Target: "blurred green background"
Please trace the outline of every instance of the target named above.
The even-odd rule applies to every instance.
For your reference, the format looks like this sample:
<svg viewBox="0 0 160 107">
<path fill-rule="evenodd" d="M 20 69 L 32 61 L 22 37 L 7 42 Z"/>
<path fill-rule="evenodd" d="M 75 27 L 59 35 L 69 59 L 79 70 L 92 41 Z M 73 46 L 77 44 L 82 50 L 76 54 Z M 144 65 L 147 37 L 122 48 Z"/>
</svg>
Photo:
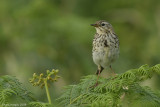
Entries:
<svg viewBox="0 0 160 107">
<path fill-rule="evenodd" d="M 29 91 L 33 92 L 36 97 L 41 101 L 47 101 L 44 88 L 43 91 L 37 87 L 33 87 L 28 81 L 34 72 L 39 73 L 43 73 L 48 69 L 59 69 L 60 73 L 61 79 L 50 88 L 51 97 L 54 99 L 60 95 L 64 86 L 78 83 L 80 78 L 87 75 L 94 74 L 96 71 L 97 67 L 92 60 L 92 41 L 95 33 L 95 29 L 89 25 L 100 19 L 106 20 L 112 24 L 117 35 L 118 35 L 120 42 L 120 57 L 113 65 L 114 72 L 121 73 L 132 68 L 136 68 L 144 64 L 148 64 L 151 66 L 160 62 L 160 0 L 0 0 L 0 75 L 14 75 L 26 86 Z M 155 89 L 159 89 L 160 88 L 159 84 L 160 80 L 156 74 L 152 80 L 144 83 L 145 85 L 149 85 Z M 106 76 L 107 69 L 101 74 Z"/>
</svg>

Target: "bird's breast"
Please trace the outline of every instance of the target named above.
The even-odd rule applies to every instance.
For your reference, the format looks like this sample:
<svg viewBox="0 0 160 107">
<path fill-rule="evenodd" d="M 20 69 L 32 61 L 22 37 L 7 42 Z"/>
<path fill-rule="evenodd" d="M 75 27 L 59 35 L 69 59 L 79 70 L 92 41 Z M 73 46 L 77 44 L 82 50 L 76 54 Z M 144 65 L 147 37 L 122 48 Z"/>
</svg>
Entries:
<svg viewBox="0 0 160 107">
<path fill-rule="evenodd" d="M 92 53 L 93 59 L 96 64 L 102 64 L 100 65 L 104 64 L 102 65 L 108 64 L 112 62 L 118 57 L 119 53 L 119 43 L 118 38 L 115 37 L 117 36 L 114 36 L 105 34 L 101 35 L 103 34 L 100 35 L 96 35 L 93 41 L 93 46 Z"/>
</svg>

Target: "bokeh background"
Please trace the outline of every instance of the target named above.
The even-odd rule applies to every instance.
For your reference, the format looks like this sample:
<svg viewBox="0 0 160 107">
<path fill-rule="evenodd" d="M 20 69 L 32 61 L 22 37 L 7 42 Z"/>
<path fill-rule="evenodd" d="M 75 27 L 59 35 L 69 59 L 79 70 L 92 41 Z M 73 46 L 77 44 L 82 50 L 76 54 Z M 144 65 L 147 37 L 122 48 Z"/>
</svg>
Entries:
<svg viewBox="0 0 160 107">
<path fill-rule="evenodd" d="M 138 67 L 144 64 L 148 64 L 152 66 L 160 62 L 160 0 L 0 0 L 0 75 L 12 75 L 17 77 L 29 91 L 33 92 L 36 98 L 46 103 L 47 99 L 45 94 L 45 90 L 37 87 L 33 87 L 28 81 L 32 76 L 33 73 L 44 73 L 48 69 L 59 69 L 59 74 L 61 77 L 58 82 L 53 85 L 50 89 L 52 99 L 56 99 L 62 92 L 64 86 L 78 83 L 81 77 L 96 73 L 97 66 L 92 62 L 92 41 L 95 29 L 89 25 L 98 20 L 106 20 L 112 24 L 117 35 L 118 35 L 120 42 L 120 58 L 113 64 L 113 68 L 116 73 L 122 73 L 129 69 Z M 160 76 L 155 75 L 153 79 L 142 84 L 144 85 L 148 85 L 155 89 L 160 89 L 159 83 L 160 81 Z M 105 70 L 101 75 L 106 75 L 109 70 Z"/>
</svg>

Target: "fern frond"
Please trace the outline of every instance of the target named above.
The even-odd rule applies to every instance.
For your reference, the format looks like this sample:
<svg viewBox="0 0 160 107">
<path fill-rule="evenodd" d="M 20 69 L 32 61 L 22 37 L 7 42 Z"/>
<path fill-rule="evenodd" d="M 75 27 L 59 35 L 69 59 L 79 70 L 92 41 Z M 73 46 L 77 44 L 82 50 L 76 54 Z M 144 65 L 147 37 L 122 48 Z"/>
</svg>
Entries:
<svg viewBox="0 0 160 107">
<path fill-rule="evenodd" d="M 148 86 L 143 87 L 138 84 L 134 84 L 134 86 L 132 86 L 130 90 L 129 89 L 127 93 L 126 91 L 126 94 L 127 102 L 133 106 L 130 107 L 135 107 L 135 105 L 138 105 L 136 104 L 146 107 L 153 107 L 153 105 L 160 105 L 160 96 L 157 95 L 159 94 L 151 90 L 151 88 L 147 87 Z M 146 104 L 147 104 L 147 106 L 143 106 Z"/>
<path fill-rule="evenodd" d="M 160 73 L 160 64 L 158 64 L 152 67 L 152 69 L 153 71 L 158 73 L 159 75 Z"/>
<path fill-rule="evenodd" d="M 11 95 L 16 95 L 16 92 L 10 89 L 2 89 L 4 90 L 0 90 L 0 104 L 2 105 L 3 104 L 7 104 L 8 102 L 8 97 L 13 96 Z"/>
<path fill-rule="evenodd" d="M 54 106 L 47 103 L 39 102 L 30 102 L 29 105 L 31 107 L 54 107 Z"/>
<path fill-rule="evenodd" d="M 129 70 L 122 74 L 116 75 L 115 77 L 111 77 L 107 79 L 102 77 L 99 78 L 98 82 L 99 82 L 98 86 L 94 87 L 94 84 L 95 86 L 97 80 L 97 76 L 93 75 L 86 76 L 81 79 L 79 84 L 75 85 L 71 85 L 67 87 L 64 93 L 58 100 L 60 105 L 66 107 L 70 106 L 81 107 L 79 106 L 88 107 L 102 107 L 103 105 L 106 107 L 118 107 L 122 106 L 126 99 L 128 100 L 125 102 L 136 102 L 140 105 L 146 104 L 147 100 L 151 105 L 160 105 L 160 98 L 159 94 L 153 91 L 149 88 L 140 86 L 139 83 L 140 82 L 145 80 L 151 78 L 154 72 L 160 72 L 160 64 L 159 64 L 152 67 L 147 66 L 149 65 L 144 65 L 137 69 L 133 69 Z"/>
<path fill-rule="evenodd" d="M 1 83 L 0 88 L 0 104 L 4 104 L 4 101 L 8 101 L 10 98 L 10 101 L 16 101 L 14 100 L 18 99 L 17 102 L 18 104 L 18 100 L 19 102 L 23 102 L 27 103 L 31 101 L 35 101 L 35 99 L 33 97 L 31 92 L 27 91 L 25 87 L 14 77 L 13 76 L 5 75 L 6 76 L 1 76 L 0 79 L 0 85 Z M 20 99 L 21 101 L 19 101 Z"/>
</svg>

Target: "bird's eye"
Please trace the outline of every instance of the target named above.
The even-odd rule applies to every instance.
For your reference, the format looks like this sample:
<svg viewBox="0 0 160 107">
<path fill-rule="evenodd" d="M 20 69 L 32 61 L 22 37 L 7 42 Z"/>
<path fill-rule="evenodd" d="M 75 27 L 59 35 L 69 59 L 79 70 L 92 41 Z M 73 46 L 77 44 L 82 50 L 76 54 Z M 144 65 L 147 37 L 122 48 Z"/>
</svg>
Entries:
<svg viewBox="0 0 160 107">
<path fill-rule="evenodd" d="M 103 24 L 102 22 L 101 26 L 105 26 L 104 22 Z"/>
</svg>

